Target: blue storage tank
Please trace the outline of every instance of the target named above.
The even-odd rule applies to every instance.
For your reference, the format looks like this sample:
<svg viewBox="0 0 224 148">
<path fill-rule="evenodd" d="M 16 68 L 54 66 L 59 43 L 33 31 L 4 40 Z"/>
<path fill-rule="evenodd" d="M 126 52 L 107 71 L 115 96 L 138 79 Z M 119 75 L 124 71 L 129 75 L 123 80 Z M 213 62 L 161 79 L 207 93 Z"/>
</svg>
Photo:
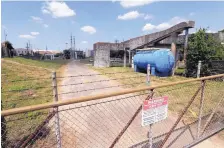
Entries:
<svg viewBox="0 0 224 148">
<path fill-rule="evenodd" d="M 133 62 L 134 60 L 134 68 L 136 72 L 138 72 L 142 70 L 146 71 L 147 69 L 147 65 L 150 64 L 150 68 L 151 70 L 155 68 L 155 71 L 153 71 L 152 75 L 161 76 L 170 76 L 172 73 L 172 69 L 174 65 L 174 57 L 170 49 L 155 49 L 157 50 L 139 51 L 138 51 L 134 57 Z"/>
</svg>

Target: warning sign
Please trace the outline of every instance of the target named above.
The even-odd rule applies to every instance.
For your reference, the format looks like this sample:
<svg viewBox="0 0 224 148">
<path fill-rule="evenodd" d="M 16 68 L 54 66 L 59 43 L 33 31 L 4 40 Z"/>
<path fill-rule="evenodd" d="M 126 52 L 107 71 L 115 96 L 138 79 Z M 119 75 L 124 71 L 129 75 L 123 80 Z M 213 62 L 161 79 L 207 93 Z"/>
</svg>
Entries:
<svg viewBox="0 0 224 148">
<path fill-rule="evenodd" d="M 167 119 L 168 105 L 168 97 L 166 96 L 162 97 L 154 98 L 150 100 L 145 100 L 142 107 L 142 126 L 144 126 L 149 125 L 154 123 L 165 119 L 166 117 Z"/>
</svg>

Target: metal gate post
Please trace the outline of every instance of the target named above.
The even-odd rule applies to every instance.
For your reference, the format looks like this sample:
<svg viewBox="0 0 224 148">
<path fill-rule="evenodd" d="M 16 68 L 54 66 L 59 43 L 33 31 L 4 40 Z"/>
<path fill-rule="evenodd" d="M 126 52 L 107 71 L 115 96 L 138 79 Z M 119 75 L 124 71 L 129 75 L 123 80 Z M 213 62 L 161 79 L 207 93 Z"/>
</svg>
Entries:
<svg viewBox="0 0 224 148">
<path fill-rule="evenodd" d="M 150 124 L 149 127 L 149 135 L 148 133 L 149 139 L 149 143 L 148 148 L 152 148 L 153 142 L 153 137 L 152 128 L 152 124 Z M 147 83 L 149 86 L 150 82 L 150 64 L 148 64 L 147 67 Z M 153 90 L 150 90 L 151 94 L 153 93 Z M 152 99 L 151 97 L 150 99 Z"/>
<path fill-rule="evenodd" d="M 146 80 L 148 85 L 150 84 L 150 64 L 148 64 L 147 67 L 147 76 Z"/>
<path fill-rule="evenodd" d="M 201 92 L 200 107 L 198 119 L 197 134 L 197 139 L 200 137 L 201 119 L 203 111 L 204 99 L 204 92 L 205 82 L 204 79 L 201 83 Z"/>
<path fill-rule="evenodd" d="M 201 66 L 201 61 L 198 61 L 197 74 L 197 78 L 201 77 L 200 76 Z"/>
<path fill-rule="evenodd" d="M 54 107 L 53 110 L 55 113 L 55 131 L 57 142 L 57 148 L 61 148 L 61 141 L 60 130 L 59 115 L 58 111 L 58 107 Z M 53 101 L 56 102 L 58 101 L 58 97 L 57 84 L 56 76 L 56 72 L 54 72 L 52 73 L 52 77 L 53 93 Z"/>
</svg>

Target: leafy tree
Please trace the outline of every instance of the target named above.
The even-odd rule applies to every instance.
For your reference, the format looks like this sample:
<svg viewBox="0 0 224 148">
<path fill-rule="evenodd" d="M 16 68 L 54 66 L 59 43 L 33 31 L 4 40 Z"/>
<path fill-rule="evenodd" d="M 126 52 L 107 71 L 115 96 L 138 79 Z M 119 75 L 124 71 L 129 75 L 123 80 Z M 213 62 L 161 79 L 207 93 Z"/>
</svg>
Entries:
<svg viewBox="0 0 224 148">
<path fill-rule="evenodd" d="M 6 41 L 2 44 L 4 44 L 4 48 L 3 46 L 1 47 L 2 53 L 3 58 L 4 56 L 9 57 L 13 57 L 14 55 L 14 51 L 15 53 L 13 46 L 11 42 L 7 41 Z"/>
<path fill-rule="evenodd" d="M 14 49 L 12 43 L 8 41 L 5 41 L 6 47 L 9 49 Z"/>
<path fill-rule="evenodd" d="M 210 34 L 206 34 L 206 29 L 199 29 L 197 33 L 193 34 L 189 39 L 189 44 L 187 53 L 186 70 L 186 76 L 188 77 L 192 77 L 196 76 L 197 70 L 198 60 L 202 61 L 201 74 L 202 76 L 206 76 L 211 74 L 210 70 L 209 70 L 211 67 L 211 60 L 215 58 L 213 57 L 219 56 L 219 58 L 223 57 L 223 46 L 213 38 Z"/>
<path fill-rule="evenodd" d="M 216 48 L 216 52 L 214 57 L 212 57 L 212 59 L 217 60 L 224 60 L 224 45 L 220 44 L 218 44 Z"/>
</svg>

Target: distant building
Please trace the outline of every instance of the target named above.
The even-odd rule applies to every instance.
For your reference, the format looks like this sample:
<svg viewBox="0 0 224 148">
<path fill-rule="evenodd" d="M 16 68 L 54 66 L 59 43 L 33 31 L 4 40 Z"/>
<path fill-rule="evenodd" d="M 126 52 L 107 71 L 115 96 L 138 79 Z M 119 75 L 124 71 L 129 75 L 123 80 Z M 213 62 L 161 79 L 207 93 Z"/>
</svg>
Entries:
<svg viewBox="0 0 224 148">
<path fill-rule="evenodd" d="M 34 53 L 32 49 L 18 48 L 16 49 L 15 50 L 17 55 L 20 56 L 25 55 L 29 55 L 29 54 L 33 56 Z"/>
<path fill-rule="evenodd" d="M 54 54 L 54 55 L 58 53 L 61 53 L 61 51 L 55 50 L 46 50 L 48 51 L 44 50 L 39 50 L 37 49 L 33 51 L 36 53 L 38 53 L 42 55 L 47 54 Z"/>
<path fill-rule="evenodd" d="M 71 48 L 68 48 L 70 49 L 66 49 L 69 50 L 71 52 L 72 51 L 74 59 L 83 59 L 84 57 L 85 56 L 83 51 L 79 50 L 71 50 Z M 72 58 L 72 57 L 71 56 L 71 58 Z"/>
<path fill-rule="evenodd" d="M 93 52 L 95 51 L 91 50 L 87 50 L 85 53 L 85 57 L 89 58 L 87 57 L 93 57 Z"/>
<path fill-rule="evenodd" d="M 54 50 L 46 50 L 48 51 L 44 50 L 35 50 L 35 54 L 36 53 L 43 56 L 40 57 L 42 58 L 40 59 L 49 60 L 54 60 L 55 59 L 55 55 L 58 53 L 60 53 L 60 51 Z"/>
</svg>

